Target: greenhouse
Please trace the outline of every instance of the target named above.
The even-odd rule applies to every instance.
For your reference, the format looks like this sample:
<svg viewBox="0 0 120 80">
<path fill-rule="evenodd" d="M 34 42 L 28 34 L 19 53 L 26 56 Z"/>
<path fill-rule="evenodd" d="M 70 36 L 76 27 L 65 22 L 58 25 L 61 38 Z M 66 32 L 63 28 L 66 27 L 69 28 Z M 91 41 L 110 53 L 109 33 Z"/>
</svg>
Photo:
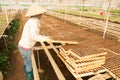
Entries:
<svg viewBox="0 0 120 80">
<path fill-rule="evenodd" d="M 120 0 L 0 0 L 0 58 L 0 80 L 120 80 Z"/>
</svg>

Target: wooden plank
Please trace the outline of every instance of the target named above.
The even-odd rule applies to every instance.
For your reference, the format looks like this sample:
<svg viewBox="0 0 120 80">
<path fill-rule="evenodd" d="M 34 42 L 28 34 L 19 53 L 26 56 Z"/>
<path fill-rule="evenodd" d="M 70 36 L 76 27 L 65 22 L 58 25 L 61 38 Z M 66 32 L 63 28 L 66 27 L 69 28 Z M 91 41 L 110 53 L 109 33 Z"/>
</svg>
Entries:
<svg viewBox="0 0 120 80">
<path fill-rule="evenodd" d="M 111 75 L 107 73 L 103 74 L 102 75 L 105 80 L 111 78 Z"/>
<path fill-rule="evenodd" d="M 0 80 L 3 80 L 3 76 L 1 71 L 0 74 Z"/>
<path fill-rule="evenodd" d="M 66 60 L 67 65 L 68 64 L 75 69 L 78 68 L 78 65 L 74 63 L 74 62 L 70 60 Z"/>
<path fill-rule="evenodd" d="M 47 48 L 43 42 L 41 42 L 41 44 L 43 48 L 44 49 L 47 56 L 50 61 L 53 68 L 59 80 L 66 80 L 59 68 L 55 62 L 53 58 Z"/>
<path fill-rule="evenodd" d="M 65 57 L 63 57 L 59 54 L 58 53 L 58 57 L 62 60 L 65 65 L 66 61 L 64 58 Z"/>
<path fill-rule="evenodd" d="M 79 73 L 80 74 L 76 76 L 77 78 L 82 77 L 90 76 L 91 75 L 95 75 L 97 73 L 98 74 L 106 71 L 104 70 L 99 70 L 95 72 L 91 71 Z"/>
<path fill-rule="evenodd" d="M 88 62 L 92 62 L 101 60 L 105 60 L 105 56 L 101 57 L 103 56 L 99 57 L 91 58 L 86 59 L 88 58 L 85 59 L 81 57 L 78 59 L 74 59 L 75 57 L 74 58 L 71 56 L 62 54 L 63 57 L 68 57 L 68 59 L 74 61 L 74 63 L 78 64 L 81 63 Z M 72 55 L 71 53 L 70 55 Z M 60 51 L 60 53 L 61 53 L 61 52 Z"/>
<path fill-rule="evenodd" d="M 81 57 L 75 53 L 70 50 L 69 49 L 69 53 L 71 53 L 72 57 L 73 55 L 75 59 L 76 58 L 75 62 L 77 63 L 86 61 L 99 60 L 105 60 L 105 56 L 107 53 L 106 52 L 97 54 L 94 54 L 86 56 Z"/>
<path fill-rule="evenodd" d="M 81 63 L 79 62 L 90 61 L 88 62 L 100 60 L 105 60 L 105 56 L 101 57 L 103 56 L 99 57 L 91 58 L 86 59 L 80 58 L 80 59 L 75 61 L 75 63 Z"/>
<path fill-rule="evenodd" d="M 60 52 L 59 55 L 65 59 L 65 60 L 69 58 L 68 56 L 64 55 Z"/>
<path fill-rule="evenodd" d="M 59 50 L 60 50 L 59 54 L 63 57 L 65 58 L 63 59 L 69 59 L 68 55 L 69 55 L 67 51 L 63 52 L 60 48 Z"/>
<path fill-rule="evenodd" d="M 98 74 L 88 79 L 89 80 L 107 80 L 102 77 L 102 74 Z"/>
<path fill-rule="evenodd" d="M 99 60 L 97 61 L 87 62 L 76 64 L 74 63 L 76 67 L 77 68 L 84 67 L 92 65 L 97 64 L 103 65 L 105 62 L 105 60 Z M 72 62 L 70 60 L 67 62 Z M 92 67 L 95 68 L 97 66 Z M 73 66 L 73 61 L 72 64 Z"/>
<path fill-rule="evenodd" d="M 96 74 L 102 73 L 107 71 L 102 67 L 101 66 L 102 69 L 97 71 L 96 73 L 98 73 Z"/>
<path fill-rule="evenodd" d="M 79 57 L 81 56 L 77 55 L 77 53 L 72 52 L 74 51 L 69 50 L 70 54 L 71 52 L 72 54 L 73 55 L 79 59 L 81 58 L 81 60 L 86 60 L 92 58 L 102 56 L 104 56 L 108 53 L 106 52 L 96 54 L 92 54 L 87 56 Z"/>
<path fill-rule="evenodd" d="M 77 78 L 79 79 L 75 79 L 78 80 L 84 80 L 81 78 Z"/>
<path fill-rule="evenodd" d="M 120 55 L 120 54 L 113 51 L 109 49 L 104 49 L 114 54 L 119 55 Z"/>
<path fill-rule="evenodd" d="M 72 53 L 70 54 L 76 57 L 76 59 L 79 59 L 81 57 L 72 51 L 70 49 L 69 51 L 68 49 L 69 53 Z"/>
<path fill-rule="evenodd" d="M 105 80 L 111 78 L 111 76 L 107 73 L 103 73 L 105 74 L 97 74 L 94 76 L 88 79 L 89 80 L 97 80 L 95 79 L 100 80 Z"/>
<path fill-rule="evenodd" d="M 86 73 L 85 72 L 83 73 L 79 73 L 78 77 L 84 77 L 88 76 L 93 75 L 96 73 L 91 71 L 90 73 L 90 71 Z"/>
<path fill-rule="evenodd" d="M 38 73 L 36 64 L 34 54 L 32 50 L 32 56 L 31 57 L 33 70 L 34 78 L 34 80 L 40 80 L 39 75 Z"/>
<path fill-rule="evenodd" d="M 52 48 L 56 53 L 57 55 L 59 52 L 53 44 L 54 43 L 49 43 Z"/>
<path fill-rule="evenodd" d="M 60 50 L 64 52 L 65 51 L 66 51 L 61 45 Z"/>
<path fill-rule="evenodd" d="M 95 68 L 101 67 L 101 64 L 95 64 L 87 66 L 81 68 L 77 68 L 76 67 L 75 72 L 78 73 L 85 71 L 88 71 Z"/>
<path fill-rule="evenodd" d="M 59 50 L 63 55 L 70 55 L 69 51 L 62 50 L 60 47 Z"/>
<path fill-rule="evenodd" d="M 50 41 L 53 43 L 57 43 L 66 44 L 78 44 L 78 42 L 74 41 L 67 41 L 55 40 Z"/>
<path fill-rule="evenodd" d="M 43 50 L 43 47 L 41 46 L 36 46 L 38 47 L 33 47 L 33 50 Z M 54 47 L 48 46 L 45 47 L 48 49 L 52 49 Z M 60 48 L 60 46 L 53 46 L 56 48 Z"/>
</svg>

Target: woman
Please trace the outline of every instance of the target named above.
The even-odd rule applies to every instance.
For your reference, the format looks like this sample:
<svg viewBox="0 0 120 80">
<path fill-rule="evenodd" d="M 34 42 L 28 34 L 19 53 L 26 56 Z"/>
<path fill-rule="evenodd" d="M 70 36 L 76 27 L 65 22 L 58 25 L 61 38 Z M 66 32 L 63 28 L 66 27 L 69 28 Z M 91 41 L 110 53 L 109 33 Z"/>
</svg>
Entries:
<svg viewBox="0 0 120 80">
<path fill-rule="evenodd" d="M 26 23 L 23 29 L 22 35 L 20 40 L 18 44 L 19 49 L 22 56 L 24 60 L 24 70 L 26 78 L 26 80 L 34 80 L 33 77 L 33 73 L 31 59 L 32 50 L 31 49 L 35 44 L 36 42 L 40 42 L 49 41 L 50 43 L 51 39 L 48 38 L 48 37 L 40 35 L 39 32 L 40 34 L 39 28 L 40 30 L 40 19 L 42 15 L 42 14 L 46 12 L 46 10 L 34 4 L 33 4 L 28 11 L 26 15 L 28 18 L 28 16 L 30 17 L 28 21 Z"/>
</svg>

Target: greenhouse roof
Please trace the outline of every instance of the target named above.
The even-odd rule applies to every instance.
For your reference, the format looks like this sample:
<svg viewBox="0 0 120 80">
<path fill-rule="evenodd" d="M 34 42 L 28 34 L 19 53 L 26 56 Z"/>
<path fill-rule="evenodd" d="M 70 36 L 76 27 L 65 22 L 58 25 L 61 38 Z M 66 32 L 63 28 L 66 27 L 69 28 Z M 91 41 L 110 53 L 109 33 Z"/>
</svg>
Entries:
<svg viewBox="0 0 120 80">
<path fill-rule="evenodd" d="M 0 39 L 3 34 L 5 30 L 8 26 L 5 14 L 0 14 Z M 10 22 L 12 19 L 12 17 L 10 16 L 8 18 Z"/>
</svg>

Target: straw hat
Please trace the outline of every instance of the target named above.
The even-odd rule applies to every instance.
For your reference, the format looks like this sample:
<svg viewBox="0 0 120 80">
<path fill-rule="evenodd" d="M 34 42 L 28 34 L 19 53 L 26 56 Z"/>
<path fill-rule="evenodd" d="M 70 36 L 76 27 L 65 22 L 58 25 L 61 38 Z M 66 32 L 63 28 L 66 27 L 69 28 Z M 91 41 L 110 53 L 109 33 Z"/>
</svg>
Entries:
<svg viewBox="0 0 120 80">
<path fill-rule="evenodd" d="M 25 16 L 28 17 L 40 14 L 45 13 L 47 10 L 43 8 L 40 7 L 40 6 L 33 4 L 32 4 Z"/>
</svg>

